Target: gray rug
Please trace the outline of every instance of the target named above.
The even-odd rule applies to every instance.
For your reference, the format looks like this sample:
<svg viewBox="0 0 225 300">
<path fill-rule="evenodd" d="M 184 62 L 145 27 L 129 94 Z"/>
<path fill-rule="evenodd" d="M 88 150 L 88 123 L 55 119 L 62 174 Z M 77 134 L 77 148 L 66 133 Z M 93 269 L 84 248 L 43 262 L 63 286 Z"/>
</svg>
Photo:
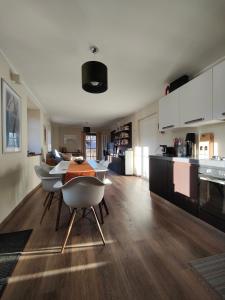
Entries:
<svg viewBox="0 0 225 300">
<path fill-rule="evenodd" d="M 225 299 L 225 253 L 217 255 L 211 256 L 193 261 L 190 264 L 213 289 L 224 299 Z"/>
<path fill-rule="evenodd" d="M 30 236 L 32 232 L 32 230 L 24 230 L 26 231 L 21 231 L 2 234 L 0 234 L 0 298 L 7 284 L 8 280 L 8 279 L 11 275 L 18 261 L 20 256 L 23 251 Z"/>
</svg>

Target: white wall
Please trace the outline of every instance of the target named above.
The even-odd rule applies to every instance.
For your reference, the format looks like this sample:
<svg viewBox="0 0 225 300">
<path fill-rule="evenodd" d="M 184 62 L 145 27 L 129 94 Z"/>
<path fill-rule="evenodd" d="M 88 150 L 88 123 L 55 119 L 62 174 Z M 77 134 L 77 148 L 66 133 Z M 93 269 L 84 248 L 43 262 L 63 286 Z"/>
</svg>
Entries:
<svg viewBox="0 0 225 300">
<path fill-rule="evenodd" d="M 73 152 L 77 150 L 77 149 L 82 150 L 81 141 L 81 136 L 82 128 L 80 127 L 75 126 L 71 125 L 55 124 L 56 123 L 52 124 L 52 148 L 60 149 L 60 147 L 66 147 L 68 152 Z M 64 141 L 64 135 L 73 135 L 75 136 L 75 140 L 74 143 L 65 144 Z"/>
<path fill-rule="evenodd" d="M 39 180 L 34 173 L 34 166 L 40 162 L 40 156 L 31 157 L 27 157 L 27 102 L 28 96 L 31 100 L 33 97 L 23 84 L 17 85 L 10 80 L 9 73 L 10 67 L 5 58 L 0 53 L 0 77 L 5 79 L 8 84 L 15 90 L 22 100 L 22 147 L 21 152 L 13 153 L 3 154 L 2 149 L 2 137 L 0 140 L 0 222 L 2 222 L 15 207 L 20 203 L 23 198 L 39 184 Z M 48 119 L 41 107 L 41 129 L 44 126 L 51 126 Z M 43 130 L 40 131 L 42 152 L 46 152 L 46 146 L 43 141 Z M 2 133 L 1 104 L 0 106 L 0 132 Z"/>
</svg>

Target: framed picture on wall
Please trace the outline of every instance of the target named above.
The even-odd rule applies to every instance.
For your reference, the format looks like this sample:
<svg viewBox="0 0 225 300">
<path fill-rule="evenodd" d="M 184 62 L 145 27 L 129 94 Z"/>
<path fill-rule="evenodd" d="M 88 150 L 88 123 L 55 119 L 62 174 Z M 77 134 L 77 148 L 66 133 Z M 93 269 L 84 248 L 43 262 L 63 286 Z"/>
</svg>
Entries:
<svg viewBox="0 0 225 300">
<path fill-rule="evenodd" d="M 3 148 L 3 153 L 13 152 L 17 152 L 21 151 L 21 129 L 22 113 L 22 109 L 21 98 L 17 94 L 8 84 L 4 79 L 1 79 L 1 88 L 2 94 L 1 92 L 2 115 L 2 126 Z"/>
</svg>

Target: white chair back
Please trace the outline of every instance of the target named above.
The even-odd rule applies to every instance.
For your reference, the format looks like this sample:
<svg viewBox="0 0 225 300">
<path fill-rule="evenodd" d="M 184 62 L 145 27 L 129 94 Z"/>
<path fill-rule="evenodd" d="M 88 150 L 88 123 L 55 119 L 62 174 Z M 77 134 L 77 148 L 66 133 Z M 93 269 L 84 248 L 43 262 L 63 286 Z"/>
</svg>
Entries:
<svg viewBox="0 0 225 300">
<path fill-rule="evenodd" d="M 41 162 L 41 165 L 40 165 L 45 171 L 49 173 L 54 167 L 55 166 L 51 166 L 45 163 L 46 162 Z"/>
<path fill-rule="evenodd" d="M 87 176 L 79 176 L 81 177 L 76 177 L 72 179 L 63 186 L 62 189 L 63 197 L 64 201 L 69 207 L 74 208 L 86 208 L 97 205 L 101 202 L 104 195 L 104 190 L 105 186 L 100 180 L 95 177 Z"/>
<path fill-rule="evenodd" d="M 37 176 L 41 179 L 44 177 L 50 177 L 49 172 L 42 167 L 37 165 L 35 166 L 34 167 L 35 171 Z"/>
<path fill-rule="evenodd" d="M 106 171 L 98 171 L 100 172 L 96 172 L 96 177 L 103 182 L 105 178 L 106 174 Z"/>
<path fill-rule="evenodd" d="M 111 163 L 107 160 L 102 160 L 98 163 L 107 168 L 108 168 L 109 163 Z"/>
<path fill-rule="evenodd" d="M 47 192 L 55 192 L 59 190 L 59 188 L 55 188 L 54 185 L 61 179 L 60 177 L 50 176 L 47 171 L 46 171 L 40 166 L 36 166 L 38 165 L 34 166 L 34 167 L 36 174 L 41 180 L 43 190 Z"/>
<path fill-rule="evenodd" d="M 110 162 L 107 160 L 106 159 L 103 163 L 103 164 L 107 169 Z"/>
</svg>

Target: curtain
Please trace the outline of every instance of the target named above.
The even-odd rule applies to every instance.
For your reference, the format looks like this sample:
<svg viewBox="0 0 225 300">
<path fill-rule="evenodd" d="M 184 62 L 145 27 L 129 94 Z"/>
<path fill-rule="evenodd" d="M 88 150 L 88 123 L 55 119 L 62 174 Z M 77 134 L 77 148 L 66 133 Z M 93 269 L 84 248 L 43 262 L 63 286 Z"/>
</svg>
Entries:
<svg viewBox="0 0 225 300">
<path fill-rule="evenodd" d="M 85 160 L 86 158 L 86 152 L 85 145 L 86 133 L 85 132 L 81 132 L 81 154 L 84 158 Z"/>
<path fill-rule="evenodd" d="M 99 132 L 97 133 L 96 134 L 96 158 L 97 160 L 101 160 L 102 158 L 102 154 L 103 156 L 102 151 L 102 146 L 101 137 L 101 133 Z"/>
<path fill-rule="evenodd" d="M 109 141 L 110 143 L 110 134 L 104 133 L 102 133 L 101 138 L 101 159 L 105 159 L 104 154 L 103 156 L 103 151 L 106 150 L 107 150 L 108 146 L 107 148 Z"/>
</svg>

